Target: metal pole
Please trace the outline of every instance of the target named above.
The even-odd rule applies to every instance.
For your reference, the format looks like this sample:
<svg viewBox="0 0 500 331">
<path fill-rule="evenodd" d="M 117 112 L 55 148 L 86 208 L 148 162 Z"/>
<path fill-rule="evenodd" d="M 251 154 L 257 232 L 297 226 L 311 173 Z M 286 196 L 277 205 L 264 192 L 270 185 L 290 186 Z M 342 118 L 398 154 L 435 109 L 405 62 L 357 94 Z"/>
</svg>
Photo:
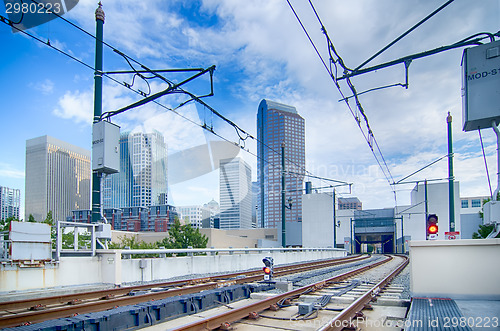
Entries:
<svg viewBox="0 0 500 331">
<path fill-rule="evenodd" d="M 352 226 L 353 228 L 353 220 L 351 217 L 350 222 L 350 230 L 351 234 L 350 232 L 351 238 L 351 254 L 353 254 L 353 244 L 354 246 L 353 237 L 353 231 Z"/>
<path fill-rule="evenodd" d="M 428 197 L 427 184 L 427 180 L 425 180 L 424 183 L 424 190 L 425 208 L 425 222 L 424 220 L 425 228 L 425 237 L 427 240 L 427 228 L 426 230 L 427 225 L 427 221 L 429 213 L 428 208 Z"/>
<path fill-rule="evenodd" d="M 102 114 L 102 82 L 103 60 L 103 27 L 105 16 L 101 2 L 99 2 L 98 7 L 95 12 L 96 26 L 96 49 L 95 58 L 94 89 L 94 112 L 93 123 L 99 122 Z M 101 174 L 97 172 L 93 172 L 92 183 L 92 222 L 97 223 L 101 217 L 100 212 L 101 208 Z"/>
<path fill-rule="evenodd" d="M 333 188 L 333 238 L 333 248 L 336 248 L 336 211 L 336 200 L 335 202 L 336 195 L 335 188 Z"/>
<path fill-rule="evenodd" d="M 403 219 L 404 221 L 404 217 L 405 216 L 401 215 L 401 231 L 402 247 L 402 253 L 405 254 L 405 248 L 404 231 L 404 224 Z"/>
<path fill-rule="evenodd" d="M 282 192 L 281 196 L 282 204 L 282 217 L 281 221 L 282 225 L 282 247 L 285 248 L 286 246 L 286 217 L 285 196 L 286 185 L 285 180 L 285 145 L 286 144 L 282 143 L 281 148 L 281 154 L 282 176 L 281 175 L 282 182 Z"/>
<path fill-rule="evenodd" d="M 498 201 L 498 194 L 500 190 L 500 131 L 496 122 L 497 121 L 492 121 L 492 126 L 495 132 L 497 139 L 497 187 L 494 192 L 493 195 L 492 200 L 494 201 Z"/>
<path fill-rule="evenodd" d="M 448 111 L 447 121 L 448 127 L 448 155 L 449 177 L 449 231 L 454 233 L 455 229 L 455 218 L 454 197 L 454 185 L 453 162 L 453 158 L 452 135 L 452 117 Z"/>
</svg>

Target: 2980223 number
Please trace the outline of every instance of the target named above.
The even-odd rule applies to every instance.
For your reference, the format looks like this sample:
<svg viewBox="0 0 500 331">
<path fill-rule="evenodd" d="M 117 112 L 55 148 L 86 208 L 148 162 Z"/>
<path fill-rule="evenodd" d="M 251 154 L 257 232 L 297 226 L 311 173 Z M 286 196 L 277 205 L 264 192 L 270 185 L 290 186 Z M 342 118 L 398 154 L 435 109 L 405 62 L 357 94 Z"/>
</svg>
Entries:
<svg viewBox="0 0 500 331">
<path fill-rule="evenodd" d="M 54 13 L 58 14 L 61 13 L 61 4 L 57 3 L 51 4 L 53 3 L 12 3 L 9 2 L 5 3 L 6 7 L 6 14 L 18 14 L 20 13 L 25 14 L 29 13 L 32 14 L 47 14 Z"/>
<path fill-rule="evenodd" d="M 466 327 L 466 326 L 471 327 L 495 328 L 499 326 L 499 317 L 463 317 L 457 318 L 459 317 L 444 317 L 444 323 L 443 327 L 447 328 Z"/>
</svg>

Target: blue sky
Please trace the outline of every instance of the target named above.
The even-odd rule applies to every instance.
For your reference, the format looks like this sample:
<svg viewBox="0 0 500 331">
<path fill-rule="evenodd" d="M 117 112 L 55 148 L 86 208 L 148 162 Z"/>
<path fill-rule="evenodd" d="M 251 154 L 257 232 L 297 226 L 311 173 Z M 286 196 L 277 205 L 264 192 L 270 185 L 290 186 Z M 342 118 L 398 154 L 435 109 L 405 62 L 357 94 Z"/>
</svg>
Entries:
<svg viewBox="0 0 500 331">
<path fill-rule="evenodd" d="M 204 101 L 254 135 L 256 131 L 256 115 L 259 102 L 264 98 L 295 106 L 306 122 L 306 167 L 313 174 L 354 183 L 352 195 L 358 196 L 366 208 L 394 207 L 394 196 L 346 105 L 338 102 L 340 95 L 330 79 L 285 0 L 226 1 L 118 1 L 102 0 L 106 21 L 104 27 L 104 41 L 153 69 L 208 67 L 215 64 L 215 95 Z M 0 173 L 0 185 L 21 189 L 24 198 L 25 143 L 27 139 L 48 135 L 90 150 L 93 95 L 93 71 L 20 33 L 14 34 L 8 26 L 1 24 L 0 41 L 3 46 L 0 54 L 2 114 Z M 398 87 L 365 94 L 360 99 L 395 181 L 405 176 L 447 153 L 446 116 L 449 110 L 453 116 L 456 179 L 460 181 L 462 196 L 489 195 L 489 190 L 477 132 L 464 133 L 461 129 L 460 65 L 462 48 L 414 61 L 409 68 L 409 89 Z M 348 66 L 355 67 L 438 7 L 442 2 L 409 0 L 357 1 L 317 1 L 313 2 L 337 50 Z M 456 42 L 479 32 L 497 32 L 500 28 L 500 0 L 469 1 L 457 0 L 372 62 L 371 65 Z M 186 120 L 151 103 L 113 118 L 124 130 L 158 130 L 164 134 L 171 154 L 217 139 Z M 95 40 L 60 20 L 55 20 L 27 31 L 91 65 L 94 61 Z M 171 202 L 181 205 L 206 203 L 213 198 L 218 199 L 218 170 L 204 176 L 171 186 Z M 404 67 L 401 65 L 353 78 L 358 92 L 382 85 L 404 82 Z M 326 41 L 308 2 L 290 0 L 322 55 L 327 56 Z M 106 78 L 104 82 L 103 111 L 119 108 L 138 100 L 138 96 Z M 178 110 L 198 123 L 213 122 L 215 131 L 232 141 L 239 141 L 233 129 L 212 117 L 204 108 L 189 104 Z M 64 17 L 94 35 L 96 1 L 82 1 Z M 496 149 L 494 133 L 491 129 L 482 131 L 492 182 L 496 183 Z M 129 70 L 126 61 L 105 46 L 104 70 Z M 442 161 L 412 179 L 447 177 L 447 162 Z M 397 204 L 408 204 L 412 185 L 397 187 Z M 208 89 L 208 81 L 203 77 L 185 87 L 199 94 Z M 163 97 L 158 101 L 169 107 L 176 107 L 184 98 L 176 95 Z M 243 150 L 240 154 L 251 166 L 256 177 L 256 158 Z M 158 91 L 166 85 L 152 80 L 152 91 Z M 245 147 L 256 154 L 256 145 L 250 141 Z M 182 75 L 166 74 L 170 80 L 180 80 Z M 130 83 L 131 77 L 117 77 Z"/>
</svg>

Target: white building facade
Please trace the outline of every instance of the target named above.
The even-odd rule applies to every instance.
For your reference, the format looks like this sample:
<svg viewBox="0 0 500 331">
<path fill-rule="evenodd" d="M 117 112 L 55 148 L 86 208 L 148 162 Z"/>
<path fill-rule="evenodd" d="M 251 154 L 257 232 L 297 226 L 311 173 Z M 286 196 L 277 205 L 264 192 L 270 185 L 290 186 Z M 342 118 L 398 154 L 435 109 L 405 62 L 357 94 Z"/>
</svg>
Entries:
<svg viewBox="0 0 500 331">
<path fill-rule="evenodd" d="M 0 220 L 4 220 L 10 217 L 14 217 L 15 219 L 19 219 L 20 215 L 20 190 L 7 187 L 3 186 L 0 186 Z"/>
<path fill-rule="evenodd" d="M 333 198 L 331 194 L 323 193 L 315 193 L 311 194 L 304 194 L 302 197 L 302 247 L 333 247 L 334 243 L 334 222 L 333 218 L 334 214 L 333 205 Z"/>
<path fill-rule="evenodd" d="M 91 159 L 91 152 L 87 150 L 49 136 L 43 136 L 26 141 L 26 172 L 25 195 L 25 218 L 28 219 L 29 215 L 33 215 L 36 221 L 43 221 L 50 210 L 55 221 L 62 221 L 71 215 L 71 210 L 84 209 L 90 209 Z"/>
</svg>

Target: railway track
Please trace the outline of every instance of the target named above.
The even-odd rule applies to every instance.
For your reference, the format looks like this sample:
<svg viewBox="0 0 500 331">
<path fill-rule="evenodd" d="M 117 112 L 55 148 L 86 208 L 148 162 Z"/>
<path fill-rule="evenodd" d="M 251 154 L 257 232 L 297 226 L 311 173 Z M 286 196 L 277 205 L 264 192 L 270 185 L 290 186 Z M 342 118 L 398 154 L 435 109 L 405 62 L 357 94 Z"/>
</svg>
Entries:
<svg viewBox="0 0 500 331">
<path fill-rule="evenodd" d="M 355 321 L 363 320 L 362 310 L 370 308 L 369 304 L 399 272 L 405 268 L 409 261 L 406 256 L 387 256 L 385 259 L 341 274 L 331 278 L 295 289 L 285 293 L 276 295 L 231 309 L 224 312 L 202 318 L 198 316 L 195 322 L 175 321 L 177 326 L 167 326 L 168 329 L 179 330 L 212 330 L 216 329 L 231 330 L 277 329 L 296 330 L 331 330 L 356 329 Z M 353 289 L 358 288 L 356 297 L 351 304 L 331 304 L 332 292 L 339 291 L 343 288 Z M 376 282 L 372 281 L 361 286 L 359 281 L 353 281 L 354 277 L 363 277 L 363 273 L 371 272 L 376 269 L 386 269 L 378 272 L 383 274 Z M 302 304 L 297 300 L 304 295 L 315 296 L 319 299 L 311 304 Z M 303 309 L 302 314 L 300 304 Z M 316 320 L 316 322 L 306 322 Z"/>
<path fill-rule="evenodd" d="M 36 323 L 53 319 L 78 315 L 151 301 L 159 300 L 175 296 L 179 296 L 239 284 L 251 283 L 262 280 L 262 270 L 254 270 L 207 277 L 151 284 L 71 294 L 6 302 L 0 303 L 0 328 Z M 295 265 L 275 267 L 273 272 L 276 277 L 354 262 L 366 260 L 369 256 L 363 255 L 330 260 L 309 262 Z"/>
</svg>

